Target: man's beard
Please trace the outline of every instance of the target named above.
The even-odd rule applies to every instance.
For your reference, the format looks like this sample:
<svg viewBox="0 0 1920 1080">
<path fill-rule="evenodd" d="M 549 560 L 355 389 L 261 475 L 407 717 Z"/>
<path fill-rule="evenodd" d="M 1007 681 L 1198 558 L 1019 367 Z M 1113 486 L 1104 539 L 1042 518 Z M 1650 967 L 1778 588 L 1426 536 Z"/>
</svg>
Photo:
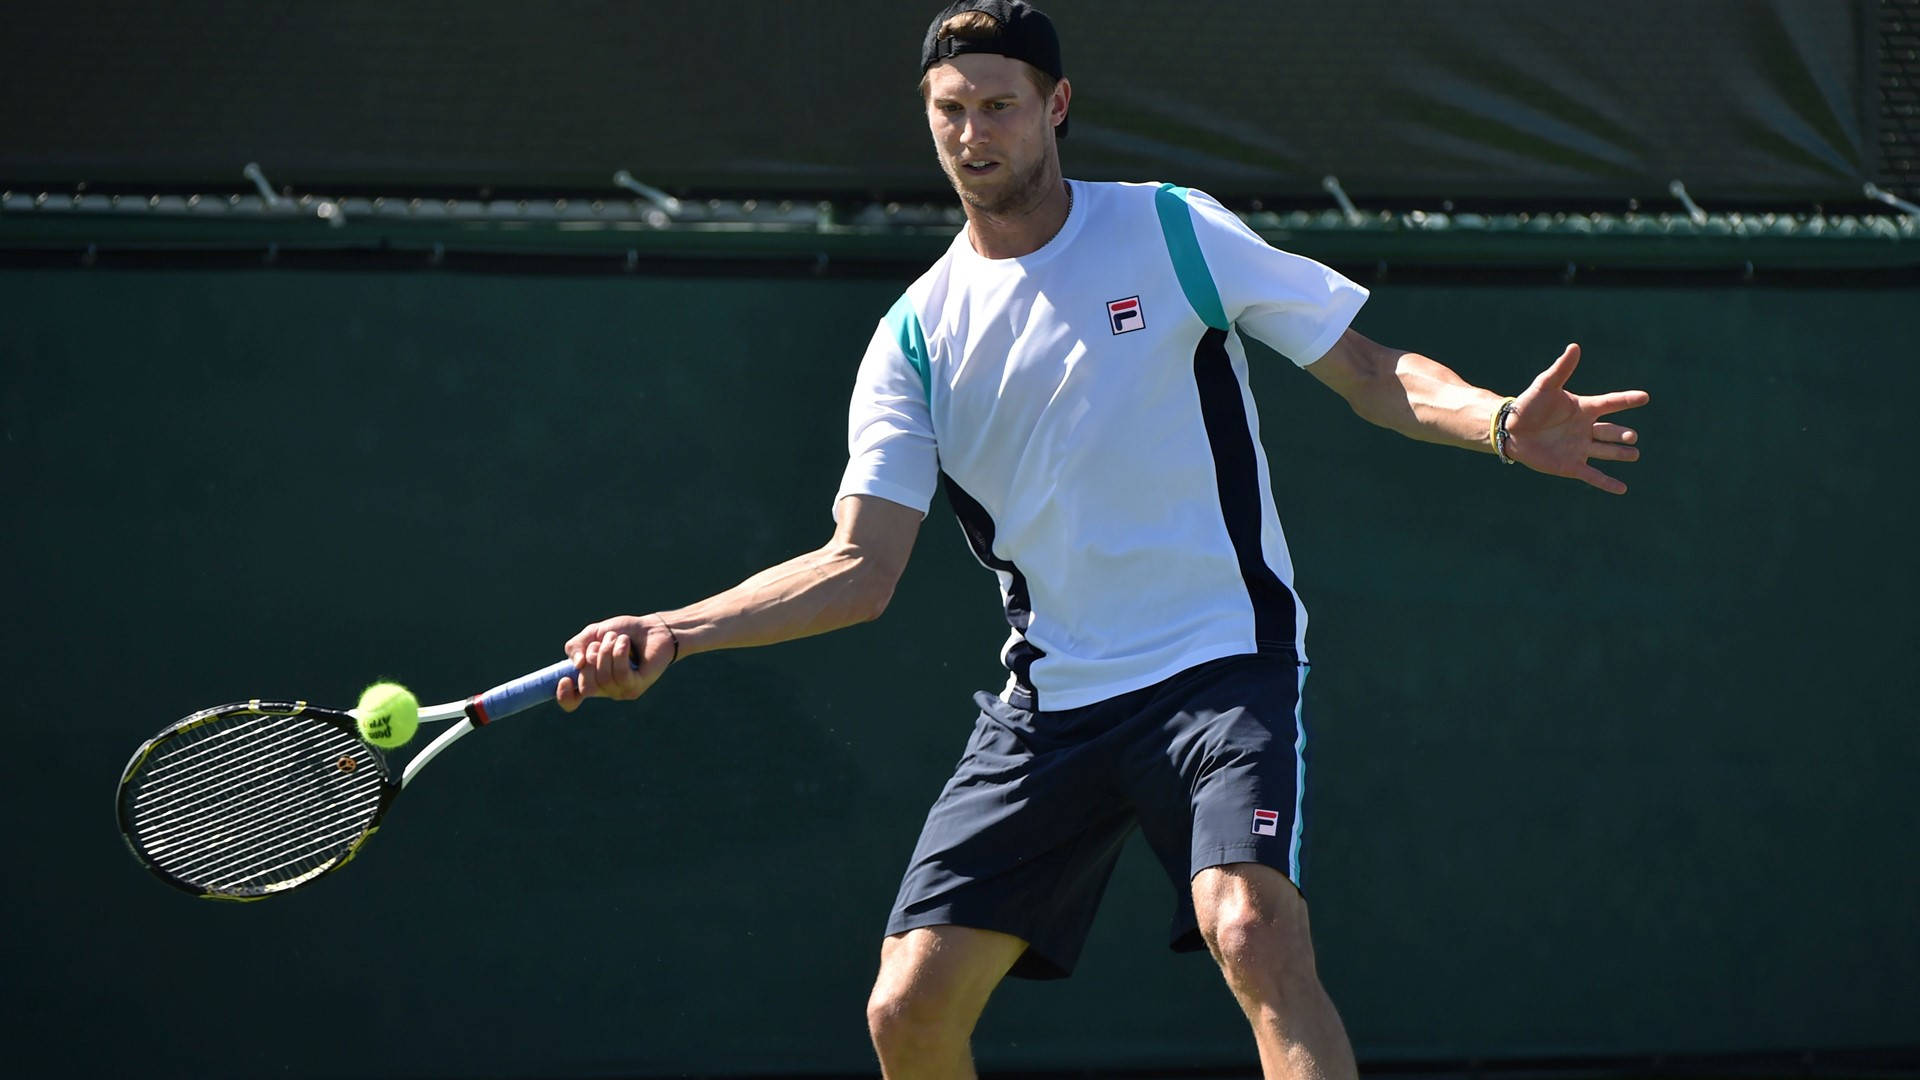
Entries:
<svg viewBox="0 0 1920 1080">
<path fill-rule="evenodd" d="M 953 164 L 943 157 L 941 162 L 956 192 L 965 203 L 974 209 L 990 215 L 1004 215 L 1026 209 L 1042 201 L 1047 184 L 1045 156 L 1041 154 L 1026 173 L 1018 177 L 1016 182 L 995 192 L 980 192 L 963 185 L 959 174 L 965 167 Z"/>
</svg>

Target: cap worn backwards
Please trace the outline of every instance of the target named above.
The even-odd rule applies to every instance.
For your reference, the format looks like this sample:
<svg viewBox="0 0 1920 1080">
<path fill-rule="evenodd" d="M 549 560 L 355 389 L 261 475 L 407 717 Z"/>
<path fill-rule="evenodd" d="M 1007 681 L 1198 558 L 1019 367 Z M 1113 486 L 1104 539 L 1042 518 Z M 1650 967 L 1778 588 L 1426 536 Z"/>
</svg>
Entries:
<svg viewBox="0 0 1920 1080">
<path fill-rule="evenodd" d="M 921 53 L 921 69 L 923 73 L 934 65 L 957 55 L 972 53 L 998 54 L 1026 62 L 1056 80 L 1064 76 L 1058 36 L 1050 19 L 1042 12 L 1021 0 L 955 0 L 935 17 L 926 34 Z M 973 38 L 956 36 L 940 37 L 940 28 L 949 20 L 961 13 L 978 11 L 995 21 L 997 31 L 984 37 Z M 1064 118 L 1055 128 L 1056 136 L 1066 136 L 1068 124 Z"/>
</svg>

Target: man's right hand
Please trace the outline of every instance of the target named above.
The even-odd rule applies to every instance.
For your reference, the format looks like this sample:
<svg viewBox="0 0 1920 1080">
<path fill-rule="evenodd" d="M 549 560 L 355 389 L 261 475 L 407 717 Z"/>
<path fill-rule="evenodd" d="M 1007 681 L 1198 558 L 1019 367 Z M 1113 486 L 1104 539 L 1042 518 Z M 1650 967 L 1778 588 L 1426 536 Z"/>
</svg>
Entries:
<svg viewBox="0 0 1920 1080">
<path fill-rule="evenodd" d="M 558 684 L 555 700 L 564 711 L 571 712 L 590 696 L 629 701 L 644 694 L 676 658 L 676 642 L 663 617 L 655 613 L 642 616 L 624 615 L 589 624 L 565 643 L 564 651 L 574 662 L 579 674 Z"/>
</svg>

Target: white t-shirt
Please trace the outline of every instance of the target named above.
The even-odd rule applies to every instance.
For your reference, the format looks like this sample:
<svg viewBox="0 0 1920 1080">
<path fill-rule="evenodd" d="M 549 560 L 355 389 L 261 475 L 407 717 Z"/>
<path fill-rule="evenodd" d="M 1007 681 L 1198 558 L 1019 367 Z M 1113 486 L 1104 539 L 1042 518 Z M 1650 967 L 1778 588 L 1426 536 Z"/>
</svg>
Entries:
<svg viewBox="0 0 1920 1080">
<path fill-rule="evenodd" d="M 865 493 L 925 512 L 942 482 L 977 558 L 996 573 L 1012 633 L 1000 655 L 1010 674 L 1003 697 L 1018 708 L 1068 710 L 1143 687 L 1210 659 L 1273 651 L 1304 660 L 1305 611 L 1294 592 L 1292 565 L 1273 500 L 1238 327 L 1304 367 L 1336 343 L 1368 296 L 1366 290 L 1316 262 L 1274 249 L 1208 195 L 1167 185 L 1072 182 L 1071 215 L 1055 238 L 1028 256 L 990 261 L 974 252 L 964 228 L 943 257 L 908 289 L 876 330 L 858 373 L 850 407 L 848 465 L 835 500 Z"/>
</svg>

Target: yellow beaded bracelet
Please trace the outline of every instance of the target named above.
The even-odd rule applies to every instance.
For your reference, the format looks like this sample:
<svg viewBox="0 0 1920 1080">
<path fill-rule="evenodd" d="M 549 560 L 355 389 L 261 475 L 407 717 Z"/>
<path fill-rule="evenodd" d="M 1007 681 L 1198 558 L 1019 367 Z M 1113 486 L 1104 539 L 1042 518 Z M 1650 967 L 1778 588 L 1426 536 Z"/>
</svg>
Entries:
<svg viewBox="0 0 1920 1080">
<path fill-rule="evenodd" d="M 1494 414 L 1490 425 L 1489 442 L 1494 453 L 1503 464 L 1515 464 L 1515 459 L 1510 456 L 1507 450 L 1507 444 L 1511 437 L 1505 429 L 1505 422 L 1517 400 L 1513 397 L 1506 397 Z"/>
</svg>

